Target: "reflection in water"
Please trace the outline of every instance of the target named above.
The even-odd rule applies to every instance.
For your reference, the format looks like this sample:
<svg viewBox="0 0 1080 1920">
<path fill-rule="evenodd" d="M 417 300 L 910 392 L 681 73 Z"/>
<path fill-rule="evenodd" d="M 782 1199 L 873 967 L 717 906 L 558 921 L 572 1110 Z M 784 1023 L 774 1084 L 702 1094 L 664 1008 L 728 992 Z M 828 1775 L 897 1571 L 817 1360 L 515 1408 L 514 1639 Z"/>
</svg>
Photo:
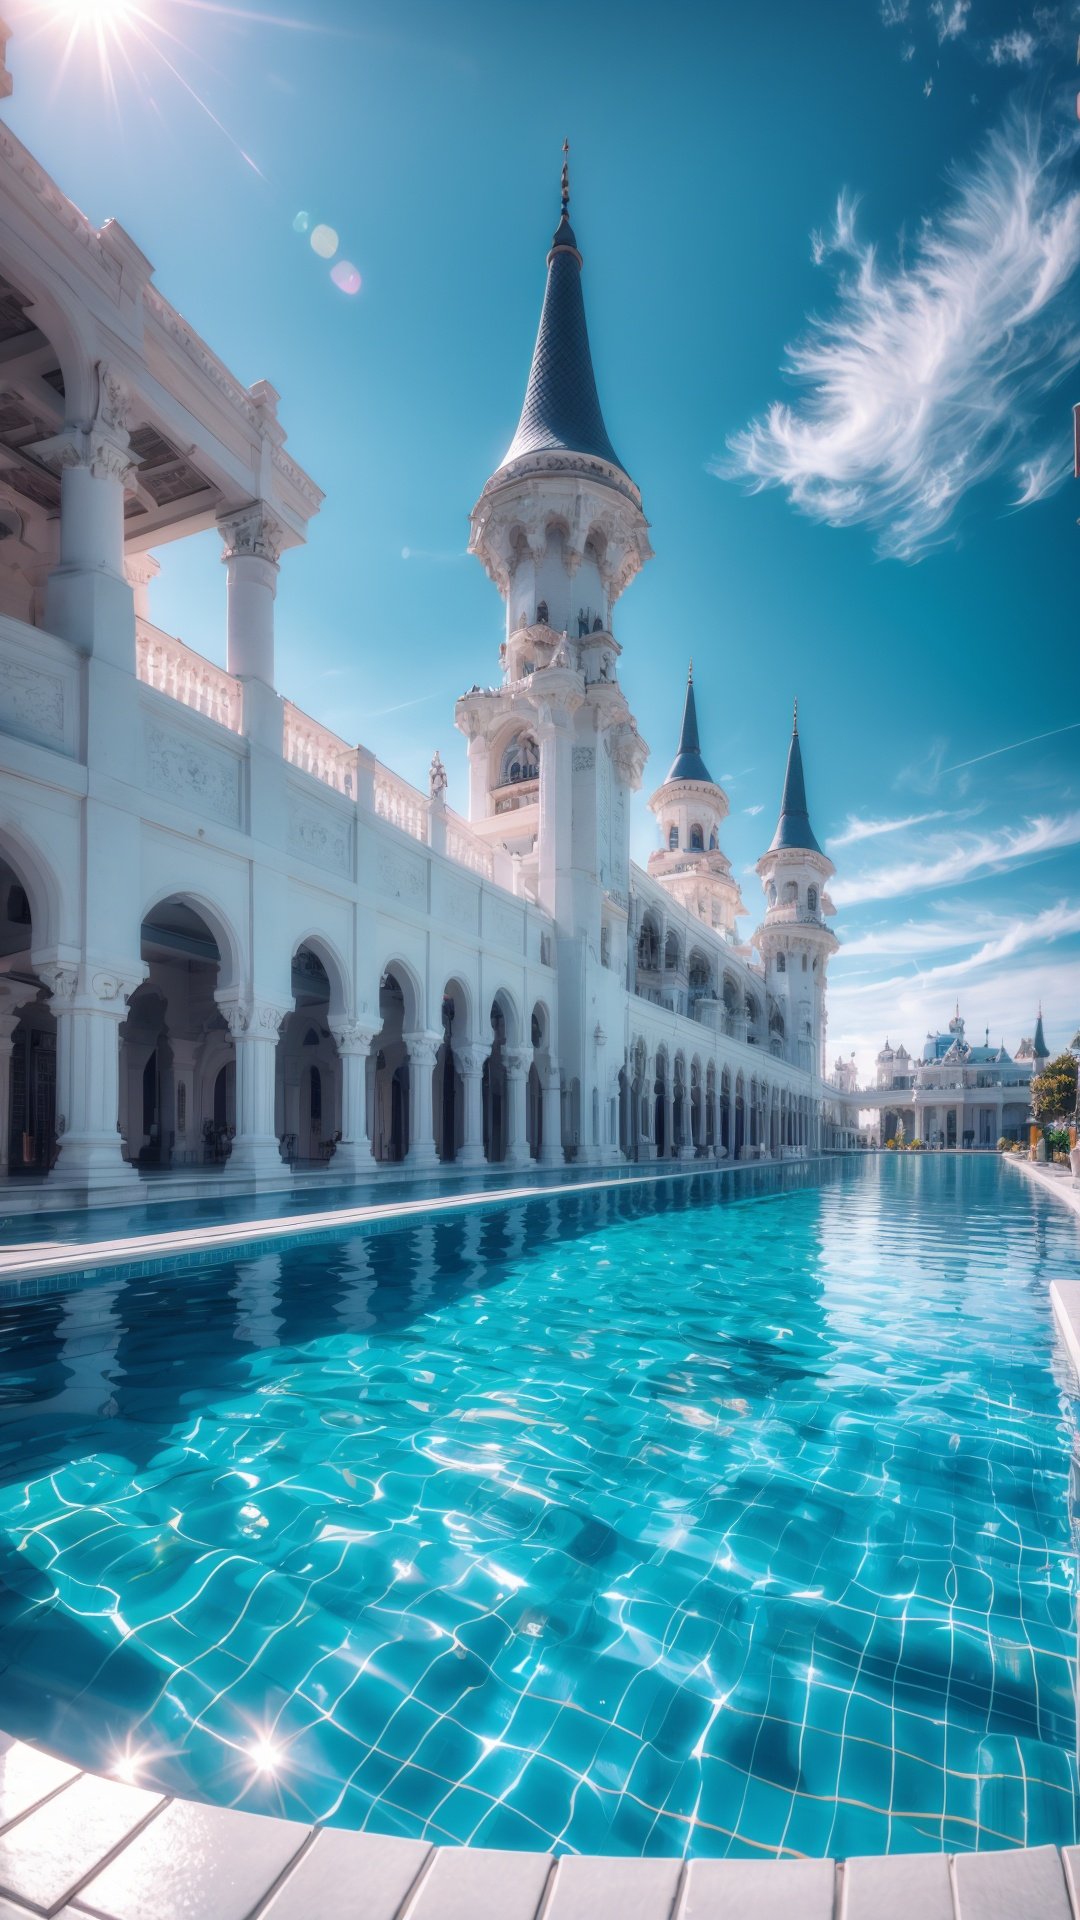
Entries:
<svg viewBox="0 0 1080 1920">
<path fill-rule="evenodd" d="M 215 1800 L 451 1842 L 633 1853 L 836 1853 L 1071 1840 L 1074 1828 L 1073 1573 L 1066 1495 L 1072 1411 L 1054 1368 L 1047 1279 L 1075 1262 L 1075 1228 L 990 1162 L 873 1162 L 818 1182 L 801 1168 L 750 1173 L 737 1198 L 713 1177 L 444 1216 L 404 1232 L 340 1233 L 180 1274 L 113 1280 L 0 1308 L 0 1724 L 96 1768 Z"/>
</svg>

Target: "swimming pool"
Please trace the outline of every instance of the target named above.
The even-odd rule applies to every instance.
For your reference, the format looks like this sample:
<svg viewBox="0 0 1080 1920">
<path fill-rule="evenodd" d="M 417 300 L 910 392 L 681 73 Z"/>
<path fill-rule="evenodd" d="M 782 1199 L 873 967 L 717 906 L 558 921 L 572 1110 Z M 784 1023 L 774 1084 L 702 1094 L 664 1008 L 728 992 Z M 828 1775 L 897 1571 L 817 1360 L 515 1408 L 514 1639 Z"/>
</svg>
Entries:
<svg viewBox="0 0 1080 1920">
<path fill-rule="evenodd" d="M 1077 1271 L 1076 1222 L 986 1159 L 879 1156 L 810 1177 L 801 1169 L 754 1174 L 751 1189 L 712 1177 L 532 1201 L 391 1233 L 338 1235 L 174 1276 L 107 1273 L 72 1291 L 0 1306 L 0 1726 L 96 1769 L 214 1801 L 454 1843 L 631 1854 L 855 1853 L 1073 1841 L 1076 1829 L 1075 1564 L 1068 1495 L 1075 1431 L 1074 1385 L 1055 1351 L 1048 1282 Z"/>
</svg>

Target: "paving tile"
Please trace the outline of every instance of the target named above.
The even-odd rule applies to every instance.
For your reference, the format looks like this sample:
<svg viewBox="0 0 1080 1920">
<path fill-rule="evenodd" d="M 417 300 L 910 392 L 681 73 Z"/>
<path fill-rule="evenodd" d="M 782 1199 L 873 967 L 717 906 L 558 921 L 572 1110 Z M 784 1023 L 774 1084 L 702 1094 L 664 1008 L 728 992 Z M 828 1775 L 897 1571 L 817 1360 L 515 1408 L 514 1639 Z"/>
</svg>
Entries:
<svg viewBox="0 0 1080 1920">
<path fill-rule="evenodd" d="M 255 1904 L 267 1894 L 301 1848 L 311 1829 L 302 1824 L 183 1801 L 174 1801 L 78 1894 L 77 1907 L 104 1920 L 246 1920 Z"/>
<path fill-rule="evenodd" d="M 1076 1920 L 1080 1920 L 1080 1847 L 1069 1847 L 1062 1849 L 1062 1861 L 1070 1899 Z"/>
<path fill-rule="evenodd" d="M 953 1862 L 957 1920 L 1073 1920 L 1066 1887 L 1064 1869 L 1056 1848 L 1049 1846 L 957 1855 Z"/>
<path fill-rule="evenodd" d="M 682 1870 L 680 1860 L 565 1856 L 559 1862 L 543 1920 L 670 1920 Z"/>
<path fill-rule="evenodd" d="M 51 1913 L 110 1852 L 163 1802 L 161 1795 L 83 1774 L 0 1836 L 0 1892 L 22 1900 L 35 1911 Z"/>
<path fill-rule="evenodd" d="M 552 1864 L 549 1856 L 462 1847 L 439 1849 L 417 1892 L 407 1907 L 407 1920 L 535 1920 Z"/>
<path fill-rule="evenodd" d="M 847 1861 L 843 1871 L 843 1888 L 838 1920 L 955 1920 L 948 1859 L 943 1854 L 895 1854 L 884 1856 L 855 1857 Z"/>
<path fill-rule="evenodd" d="M 683 1899 L 678 1908 L 678 1920 L 795 1920 L 833 1920 L 836 1875 L 833 1861 L 800 1860 L 760 1861 L 732 1860 L 705 1860 L 690 1862 Z"/>
<path fill-rule="evenodd" d="M 338 1829 L 322 1829 L 260 1915 L 260 1920 L 395 1920 L 432 1849 L 424 1842 Z"/>
<path fill-rule="evenodd" d="M 78 1769 L 10 1736 L 0 1734 L 0 1829 L 24 1813 L 65 1782 L 74 1779 Z"/>
</svg>

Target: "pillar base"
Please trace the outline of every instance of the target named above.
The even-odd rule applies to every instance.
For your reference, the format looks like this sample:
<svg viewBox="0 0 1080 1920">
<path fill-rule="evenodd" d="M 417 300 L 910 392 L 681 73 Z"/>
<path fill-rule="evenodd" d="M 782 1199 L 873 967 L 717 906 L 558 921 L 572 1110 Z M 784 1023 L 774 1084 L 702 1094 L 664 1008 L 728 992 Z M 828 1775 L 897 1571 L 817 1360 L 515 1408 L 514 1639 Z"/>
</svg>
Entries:
<svg viewBox="0 0 1080 1920">
<path fill-rule="evenodd" d="M 692 1143 L 682 1144 L 678 1151 L 677 1158 L 681 1161 L 692 1161 L 697 1157 L 695 1148 Z"/>
<path fill-rule="evenodd" d="M 434 1141 L 423 1141 L 410 1146 L 401 1164 L 405 1170 L 437 1170 L 440 1165 Z"/>
<path fill-rule="evenodd" d="M 473 1169 L 485 1168 L 487 1164 L 482 1145 L 477 1143 L 470 1143 L 459 1148 L 452 1164 L 460 1168 Z"/>
<path fill-rule="evenodd" d="M 365 1141 L 342 1141 L 337 1144 L 335 1151 L 328 1164 L 330 1172 L 346 1180 L 365 1178 L 373 1173 L 375 1164 L 370 1143 Z"/>
<path fill-rule="evenodd" d="M 277 1138 L 273 1136 L 238 1136 L 234 1138 L 226 1165 L 229 1175 L 254 1178 L 283 1175 L 290 1171 L 288 1163 L 283 1160 Z"/>
<path fill-rule="evenodd" d="M 509 1148 L 502 1163 L 504 1166 L 516 1169 L 522 1169 L 527 1168 L 533 1164 L 531 1155 L 527 1144 L 523 1143 Z"/>
<path fill-rule="evenodd" d="M 561 1144 L 558 1146 L 543 1144 L 538 1157 L 538 1164 L 545 1167 L 552 1167 L 565 1165 L 564 1152 Z"/>
<path fill-rule="evenodd" d="M 50 1184 L 55 1186 L 76 1185 L 102 1189 L 116 1187 L 136 1191 L 139 1183 L 136 1168 L 122 1156 L 119 1135 L 109 1138 L 68 1136 L 61 1138 L 59 1158 L 47 1177 Z"/>
</svg>

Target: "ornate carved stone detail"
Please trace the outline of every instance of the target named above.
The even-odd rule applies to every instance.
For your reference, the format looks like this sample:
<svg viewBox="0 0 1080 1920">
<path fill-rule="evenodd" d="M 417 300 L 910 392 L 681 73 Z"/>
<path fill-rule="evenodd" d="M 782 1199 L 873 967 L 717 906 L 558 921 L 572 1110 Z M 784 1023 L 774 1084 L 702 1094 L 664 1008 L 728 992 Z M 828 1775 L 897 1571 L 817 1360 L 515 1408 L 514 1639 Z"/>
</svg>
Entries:
<svg viewBox="0 0 1080 1920">
<path fill-rule="evenodd" d="M 370 1051 L 377 1029 L 354 1018 L 343 1016 L 329 1016 L 328 1024 L 340 1054 L 366 1056 Z"/>
<path fill-rule="evenodd" d="M 126 1002 L 146 977 L 146 968 L 136 974 L 126 976 L 115 971 L 103 970 L 93 973 L 90 982 L 90 990 L 97 999 L 108 1003 Z"/>
<path fill-rule="evenodd" d="M 126 443 L 132 422 L 132 396 L 120 373 L 107 362 L 99 361 L 97 365 L 98 385 L 98 400 L 96 424 L 116 442 Z"/>
<path fill-rule="evenodd" d="M 254 401 L 198 336 L 190 329 L 179 314 L 152 285 L 148 285 L 143 292 L 144 307 L 170 337 L 188 356 L 199 369 L 253 427 L 258 423 L 258 410 Z"/>
<path fill-rule="evenodd" d="M 78 991 L 79 981 L 79 968 L 76 964 L 55 962 L 40 966 L 37 970 L 40 977 L 48 989 L 54 1001 L 73 1001 Z"/>
<path fill-rule="evenodd" d="M 235 513 L 222 517 L 218 523 L 225 545 L 223 558 L 226 562 L 235 557 L 251 557 L 277 564 L 286 538 L 286 529 L 264 502 L 256 501 Z"/>
<path fill-rule="evenodd" d="M 276 1040 L 281 1027 L 292 1009 L 264 1001 L 242 998 L 238 995 L 217 997 L 218 1006 L 234 1039 L 245 1035 L 268 1040 Z"/>
<path fill-rule="evenodd" d="M 415 904 L 423 902 L 426 890 L 426 876 L 424 864 L 419 860 L 386 848 L 380 848 L 377 860 L 377 877 L 380 890 L 395 897 Z"/>
<path fill-rule="evenodd" d="M 338 817 L 330 808 L 315 807 L 291 797 L 290 801 L 287 836 L 289 850 L 297 856 L 327 870 L 347 876 L 351 873 L 352 838 L 350 820 Z"/>
<path fill-rule="evenodd" d="M 459 1045 L 455 1044 L 452 1049 L 454 1061 L 460 1069 L 463 1076 L 468 1079 L 479 1077 L 482 1073 L 484 1064 L 488 1058 L 489 1050 L 477 1044 Z"/>
<path fill-rule="evenodd" d="M 504 1048 L 502 1056 L 508 1079 L 516 1081 L 525 1077 L 532 1063 L 533 1056 L 531 1048 L 523 1047 Z"/>
<path fill-rule="evenodd" d="M 433 1071 L 442 1040 L 442 1036 L 424 1032 L 404 1033 L 403 1040 L 408 1053 L 410 1065 L 418 1070 Z"/>
<path fill-rule="evenodd" d="M 6 731 L 20 737 L 42 740 L 50 745 L 65 744 L 65 686 L 59 676 L 21 662 L 6 652 L 0 663 L 0 718 Z"/>
<path fill-rule="evenodd" d="M 113 280 L 119 281 L 121 273 L 120 263 L 109 254 L 89 220 L 60 191 L 55 184 L 15 137 L 4 127 L 0 132 L 0 155 L 34 194 L 50 217 L 60 223 L 93 257 L 97 265 Z"/>
<path fill-rule="evenodd" d="M 145 742 L 147 782 L 150 787 L 187 806 L 232 824 L 238 824 L 240 816 L 240 763 L 238 757 L 209 743 L 203 744 L 179 732 L 152 723 L 146 725 Z"/>
<path fill-rule="evenodd" d="M 574 772 L 591 770 L 595 763 L 595 753 L 592 747 L 578 746 L 573 749 L 572 762 Z"/>
</svg>

